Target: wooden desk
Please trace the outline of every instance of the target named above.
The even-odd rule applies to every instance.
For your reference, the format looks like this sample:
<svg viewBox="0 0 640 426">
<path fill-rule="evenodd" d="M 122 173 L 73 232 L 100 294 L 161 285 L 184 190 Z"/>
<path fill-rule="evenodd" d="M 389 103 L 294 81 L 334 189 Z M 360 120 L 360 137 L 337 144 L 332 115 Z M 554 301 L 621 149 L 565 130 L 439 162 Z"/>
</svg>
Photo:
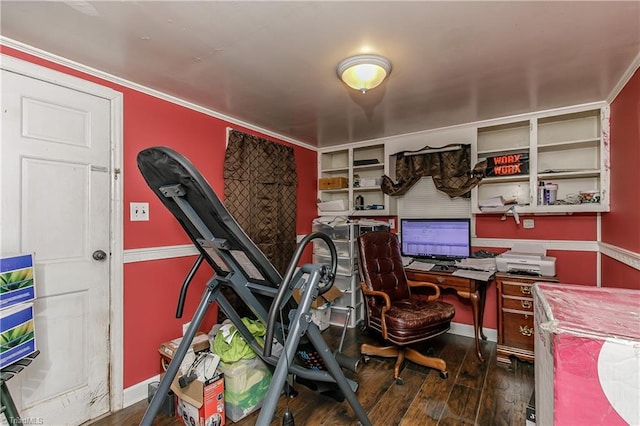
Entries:
<svg viewBox="0 0 640 426">
<path fill-rule="evenodd" d="M 511 358 L 515 357 L 522 361 L 534 362 L 534 313 L 532 287 L 534 283 L 539 281 L 550 282 L 559 282 L 555 277 L 530 277 L 519 275 L 513 275 L 505 273 L 497 273 L 495 277 L 497 293 L 498 327 L 497 352 L 497 361 L 511 365 Z"/>
<path fill-rule="evenodd" d="M 483 321 L 486 298 L 486 294 L 487 282 L 474 280 L 469 278 L 453 276 L 451 271 L 432 271 L 413 270 L 408 267 L 405 269 L 408 280 L 431 282 L 438 285 L 442 289 L 454 289 L 458 297 L 470 300 L 472 308 L 474 333 L 477 355 L 480 360 L 484 361 L 480 348 L 479 338 L 486 340 L 483 330 Z"/>
</svg>

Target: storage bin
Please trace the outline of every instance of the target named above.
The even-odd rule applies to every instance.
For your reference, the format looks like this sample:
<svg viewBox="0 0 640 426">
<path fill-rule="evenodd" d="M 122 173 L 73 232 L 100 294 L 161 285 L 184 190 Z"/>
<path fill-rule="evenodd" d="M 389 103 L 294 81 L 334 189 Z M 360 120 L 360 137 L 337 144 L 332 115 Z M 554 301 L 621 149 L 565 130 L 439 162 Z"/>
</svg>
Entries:
<svg viewBox="0 0 640 426">
<path fill-rule="evenodd" d="M 331 306 L 329 303 L 325 303 L 325 304 L 317 308 L 311 308 L 311 317 L 312 321 L 316 324 L 321 331 L 327 329 L 330 324 Z"/>
<path fill-rule="evenodd" d="M 355 242 L 344 240 L 346 241 L 334 241 L 335 246 L 338 257 L 351 257 L 355 252 Z M 329 256 L 330 254 L 328 246 L 324 241 L 320 240 L 313 240 L 313 252 L 317 254 L 325 256 Z"/>
<path fill-rule="evenodd" d="M 351 276 L 354 274 L 356 265 L 353 258 L 346 258 L 338 257 L 337 273 L 338 275 L 347 276 Z M 313 254 L 312 258 L 313 264 L 325 264 L 329 265 L 331 260 L 329 255 L 325 255 Z"/>
<path fill-rule="evenodd" d="M 312 225 L 312 232 L 321 232 L 325 234 L 333 240 L 350 240 L 354 238 L 357 234 L 358 230 L 358 225 L 354 223 L 325 223 L 314 221 Z"/>
<path fill-rule="evenodd" d="M 220 362 L 219 368 L 223 371 L 225 380 L 225 391 L 224 393 L 226 417 L 235 422 L 240 420 L 261 407 L 269 387 L 271 379 L 271 373 L 268 368 L 260 358 L 257 357 L 252 359 L 243 359 L 233 363 L 226 363 Z"/>
<path fill-rule="evenodd" d="M 341 307 L 345 308 L 349 306 L 354 307 L 362 303 L 362 291 L 357 287 L 353 292 L 349 291 L 344 294 L 340 297 L 336 298 L 333 302 L 331 306 L 340 308 Z"/>
<path fill-rule="evenodd" d="M 352 279 L 354 278 L 343 276 L 336 276 L 334 282 L 333 287 L 338 289 L 343 293 L 351 289 L 352 285 Z M 359 287 L 359 283 L 357 283 L 358 289 Z"/>
<path fill-rule="evenodd" d="M 348 310 L 346 308 L 336 307 L 332 307 L 331 314 L 331 319 L 330 321 L 331 325 L 344 326 L 346 319 Z M 362 304 L 361 304 L 353 308 L 355 308 L 351 313 L 348 325 L 346 326 L 349 328 L 354 328 L 359 321 L 364 317 L 364 308 Z"/>
</svg>

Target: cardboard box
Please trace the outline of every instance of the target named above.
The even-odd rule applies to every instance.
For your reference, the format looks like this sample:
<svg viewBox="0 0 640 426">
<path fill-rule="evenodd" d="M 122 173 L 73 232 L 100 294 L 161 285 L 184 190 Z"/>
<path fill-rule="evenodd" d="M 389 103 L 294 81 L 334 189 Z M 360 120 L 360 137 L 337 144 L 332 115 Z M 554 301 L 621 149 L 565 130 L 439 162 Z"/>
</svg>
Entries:
<svg viewBox="0 0 640 426">
<path fill-rule="evenodd" d="M 0 369 L 10 365 L 31 354 L 36 351 L 33 303 L 22 303 L 0 311 Z"/>
<path fill-rule="evenodd" d="M 223 372 L 225 376 L 225 411 L 227 418 L 234 422 L 236 422 L 260 408 L 270 385 L 272 376 L 270 370 L 260 358 L 256 357 L 252 359 L 244 359 L 231 363 L 227 363 L 221 362 L 219 367 Z"/>
<path fill-rule="evenodd" d="M 323 190 L 332 189 L 337 189 L 348 188 L 348 179 L 344 177 L 334 177 L 330 178 L 320 178 L 318 183 L 319 189 Z"/>
<path fill-rule="evenodd" d="M 198 380 L 192 382 L 184 388 L 180 388 L 178 383 L 179 375 L 177 375 L 172 384 L 170 389 L 176 394 L 176 417 L 183 420 L 186 426 L 225 426 L 225 404 L 224 397 L 225 383 L 223 373 L 219 373 L 204 383 Z"/>
<path fill-rule="evenodd" d="M 15 256 L 0 258 L 0 309 L 4 309 L 14 305 L 30 301 L 35 299 L 35 280 L 33 254 L 23 254 Z"/>
<path fill-rule="evenodd" d="M 574 285 L 543 283 L 536 283 L 533 287 L 534 304 L 535 364 L 535 386 L 536 422 L 541 425 L 640 425 L 640 331 L 640 291 L 615 288 L 602 288 Z"/>
<path fill-rule="evenodd" d="M 180 344 L 182 340 L 182 337 L 166 342 L 162 343 L 159 348 L 160 354 L 167 357 L 167 358 L 172 359 Z M 205 350 L 210 349 L 210 343 L 208 339 L 208 335 L 201 332 L 197 332 L 193 339 L 191 347 L 193 348 L 194 352 L 199 352 Z"/>
<path fill-rule="evenodd" d="M 336 299 L 341 296 L 342 296 L 343 292 L 334 285 L 327 291 L 327 292 L 319 296 L 312 302 L 311 307 L 315 309 L 323 306 L 328 303 L 330 304 Z M 296 302 L 300 303 L 301 298 L 300 289 L 294 289 L 293 296 Z"/>
</svg>

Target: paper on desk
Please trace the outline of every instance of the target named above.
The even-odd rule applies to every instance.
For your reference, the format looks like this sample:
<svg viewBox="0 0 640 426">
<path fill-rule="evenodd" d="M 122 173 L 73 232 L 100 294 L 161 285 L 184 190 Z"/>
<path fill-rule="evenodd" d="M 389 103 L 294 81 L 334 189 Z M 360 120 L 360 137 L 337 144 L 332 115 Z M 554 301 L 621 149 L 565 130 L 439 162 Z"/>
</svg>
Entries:
<svg viewBox="0 0 640 426">
<path fill-rule="evenodd" d="M 467 278 L 482 281 L 489 281 L 495 272 L 496 271 L 483 271 L 463 269 L 458 269 L 451 275 L 455 276 Z"/>
<path fill-rule="evenodd" d="M 415 261 L 409 265 L 408 268 L 409 269 L 423 271 L 428 271 L 432 269 L 435 265 L 434 263 L 420 262 L 415 262 Z"/>
<path fill-rule="evenodd" d="M 496 271 L 496 263 L 495 258 L 465 258 L 455 262 L 457 268 L 477 270 L 484 271 Z"/>
</svg>

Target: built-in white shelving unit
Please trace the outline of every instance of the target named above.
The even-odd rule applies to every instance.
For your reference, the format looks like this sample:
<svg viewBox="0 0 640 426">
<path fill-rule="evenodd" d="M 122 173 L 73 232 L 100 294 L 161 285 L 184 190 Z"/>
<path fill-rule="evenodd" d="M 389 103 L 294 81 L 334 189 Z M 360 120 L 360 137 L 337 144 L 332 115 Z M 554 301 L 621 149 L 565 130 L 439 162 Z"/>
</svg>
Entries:
<svg viewBox="0 0 640 426">
<path fill-rule="evenodd" d="M 325 216 L 330 215 L 367 216 L 390 215 L 395 213 L 395 201 L 381 191 L 380 185 L 381 177 L 388 173 L 388 156 L 384 142 L 370 145 L 366 144 L 352 145 L 335 149 L 324 149 L 319 152 L 319 178 L 330 178 L 341 177 L 346 178 L 348 183 L 346 188 L 318 190 L 318 199 L 322 202 L 341 201 L 343 208 L 330 211 L 324 211 L 318 210 L 318 215 Z M 356 209 L 356 200 L 360 195 L 364 200 L 364 209 Z"/>
<path fill-rule="evenodd" d="M 553 213 L 598 212 L 609 210 L 609 110 L 607 105 L 576 107 L 536 114 L 510 121 L 503 120 L 478 127 L 475 160 L 481 161 L 494 156 L 517 154 L 526 154 L 529 159 L 529 173 L 506 176 L 486 177 L 472 192 L 472 213 L 492 213 L 504 209 L 498 208 L 480 208 L 480 201 L 498 197 L 517 200 L 517 211 L 524 213 Z M 557 184 L 557 202 L 548 204 L 538 198 L 538 188 L 546 183 Z M 580 202 L 580 192 L 591 191 L 599 193 L 599 202 Z"/>
</svg>

